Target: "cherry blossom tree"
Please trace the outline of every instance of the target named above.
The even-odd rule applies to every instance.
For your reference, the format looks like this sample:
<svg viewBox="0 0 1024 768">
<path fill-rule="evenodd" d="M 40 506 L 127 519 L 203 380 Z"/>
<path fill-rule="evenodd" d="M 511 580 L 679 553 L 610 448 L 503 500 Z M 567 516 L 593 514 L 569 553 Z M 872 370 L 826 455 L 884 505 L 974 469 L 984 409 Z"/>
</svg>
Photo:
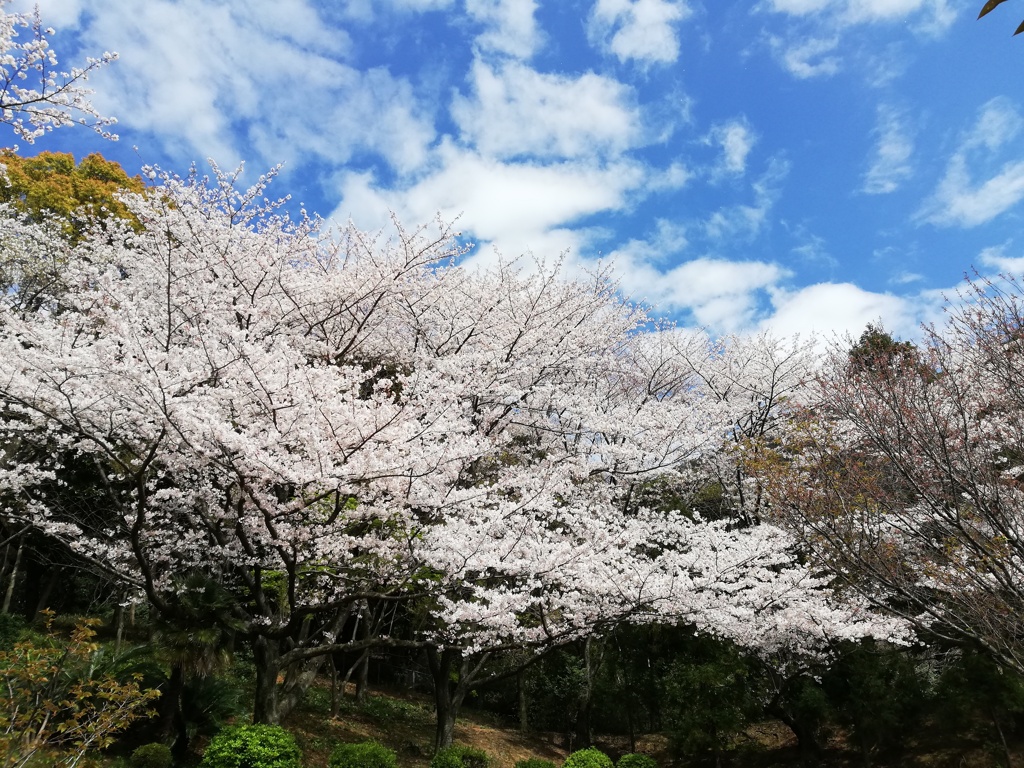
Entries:
<svg viewBox="0 0 1024 768">
<path fill-rule="evenodd" d="M 1001 664 L 1024 672 L 1021 616 L 1024 609 L 1024 498 L 1020 484 L 1024 454 L 1024 371 L 1019 347 L 1024 317 L 1021 286 L 1015 278 L 976 282 L 949 308 L 947 325 L 928 329 L 920 347 L 893 343 L 861 344 L 853 355 L 837 349 L 821 376 L 807 416 L 764 472 L 776 514 L 800 537 L 809 554 L 877 604 L 884 604 L 930 632 L 983 649 Z"/>
<path fill-rule="evenodd" d="M 93 91 L 83 86 L 91 73 L 117 59 L 117 53 L 105 52 L 99 58 L 88 58 L 84 67 L 59 70 L 57 56 L 49 44 L 55 30 L 43 26 L 38 7 L 30 14 L 9 12 L 4 10 L 11 0 L 1 0 L 0 5 L 0 121 L 11 126 L 18 138 L 30 143 L 56 128 L 78 124 L 90 127 L 106 138 L 117 139 L 108 129 L 117 120 L 100 115 L 89 99 Z"/>
<path fill-rule="evenodd" d="M 133 220 L 102 219 L 69 249 L 58 291 L 39 286 L 27 305 L 15 284 L 0 301 L 0 510 L 12 526 L 31 525 L 137 592 L 170 624 L 194 624 L 195 587 L 215 590 L 221 625 L 251 642 L 257 669 L 255 720 L 275 722 L 293 706 L 328 652 L 380 645 L 424 647 L 470 667 L 508 648 L 541 648 L 625 619 L 685 621 L 759 647 L 792 643 L 817 648 L 835 633 L 891 632 L 892 627 L 840 603 L 796 557 L 787 536 L 769 526 L 703 523 L 687 511 L 649 505 L 649 488 L 663 478 L 679 484 L 730 441 L 751 407 L 747 394 L 739 410 L 694 371 L 700 353 L 721 356 L 702 334 L 645 331 L 649 318 L 621 297 L 605 272 L 580 281 L 561 279 L 558 266 L 501 264 L 480 273 L 458 267 L 459 241 L 444 225 L 374 236 L 350 228 L 324 233 L 315 219 L 290 220 L 264 198 L 266 178 L 246 192 L 235 189 L 236 176 L 215 172 L 213 179 L 164 177 L 159 188 L 123 197 Z M 428 616 L 415 637 L 346 631 L 371 606 L 415 602 Z M 46 231 L 15 218 L 5 224 L 31 248 Z M 438 744 L 449 739 L 457 702 L 452 702 L 439 721 Z"/>
</svg>

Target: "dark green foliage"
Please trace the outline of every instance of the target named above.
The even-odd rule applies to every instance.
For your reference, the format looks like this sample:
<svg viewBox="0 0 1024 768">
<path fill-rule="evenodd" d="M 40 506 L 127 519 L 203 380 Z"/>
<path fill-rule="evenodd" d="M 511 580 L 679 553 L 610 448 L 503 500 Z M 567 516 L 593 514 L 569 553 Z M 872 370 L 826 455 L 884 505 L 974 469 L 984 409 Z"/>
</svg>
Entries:
<svg viewBox="0 0 1024 768">
<path fill-rule="evenodd" d="M 130 760 L 131 768 L 170 768 L 173 763 L 172 751 L 167 745 L 160 743 L 149 743 L 138 747 L 131 753 Z"/>
<path fill-rule="evenodd" d="M 896 341 L 882 326 L 869 323 L 858 340 L 852 347 L 848 354 L 851 367 L 854 372 L 876 372 L 883 369 L 912 372 L 921 369 L 920 353 L 912 343 L 905 341 Z"/>
<path fill-rule="evenodd" d="M 1024 722 L 1024 679 L 1010 670 L 1000 667 L 987 654 L 970 650 L 949 653 L 936 685 L 937 716 L 940 723 L 948 732 L 963 733 L 977 732 L 995 752 L 1006 752 L 1006 739 L 1020 736 Z"/>
<path fill-rule="evenodd" d="M 555 764 L 551 761 L 540 758 L 529 758 L 515 763 L 514 768 L 556 768 Z"/>
<path fill-rule="evenodd" d="M 364 741 L 366 742 L 341 744 L 336 747 L 329 758 L 329 768 L 396 768 L 397 762 L 397 756 L 395 752 L 375 741 Z"/>
<path fill-rule="evenodd" d="M 754 667 L 750 660 L 732 645 L 714 638 L 693 637 L 687 652 L 670 667 L 668 678 L 665 724 L 673 751 L 680 756 L 720 755 L 729 748 L 734 736 L 762 711 Z"/>
<path fill-rule="evenodd" d="M 431 761 L 430 768 L 488 768 L 490 759 L 484 750 L 466 745 L 454 745 L 438 751 Z"/>
<path fill-rule="evenodd" d="M 622 756 L 617 763 L 616 768 L 657 768 L 657 762 L 651 757 L 644 754 L 630 753 Z"/>
<path fill-rule="evenodd" d="M 301 768 L 301 753 L 293 737 L 280 726 L 256 724 L 229 727 L 216 734 L 203 755 L 202 768 Z"/>
<path fill-rule="evenodd" d="M 20 640 L 26 624 L 22 617 L 8 613 L 0 613 L 0 651 L 12 649 L 16 642 Z"/>
<path fill-rule="evenodd" d="M 614 764 L 610 757 L 594 747 L 591 747 L 574 752 L 567 757 L 562 768 L 614 768 Z"/>
<path fill-rule="evenodd" d="M 243 702 L 242 687 L 238 680 L 228 676 L 213 676 L 193 679 L 185 684 L 181 699 L 181 709 L 189 739 L 202 735 L 213 735 L 230 719 L 245 712 L 249 707 L 248 702 Z"/>
<path fill-rule="evenodd" d="M 823 685 L 839 722 L 848 727 L 865 764 L 869 762 L 873 754 L 897 752 L 905 743 L 907 734 L 918 730 L 927 702 L 926 686 L 918 672 L 913 659 L 906 651 L 870 641 L 866 641 L 845 649 L 823 678 Z"/>
</svg>

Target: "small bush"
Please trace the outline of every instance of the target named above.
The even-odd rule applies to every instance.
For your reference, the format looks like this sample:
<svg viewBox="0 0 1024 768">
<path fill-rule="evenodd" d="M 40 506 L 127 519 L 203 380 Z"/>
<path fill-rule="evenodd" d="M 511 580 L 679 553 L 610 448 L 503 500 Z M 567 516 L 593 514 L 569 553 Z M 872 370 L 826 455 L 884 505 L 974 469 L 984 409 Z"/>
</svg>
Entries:
<svg viewBox="0 0 1024 768">
<path fill-rule="evenodd" d="M 563 764 L 563 768 L 614 768 L 614 764 L 611 758 L 596 748 L 591 747 L 586 749 L 576 751 L 568 756 Z"/>
<path fill-rule="evenodd" d="M 293 737 L 280 726 L 262 725 L 257 724 L 229 727 L 219 732 L 211 741 L 203 756 L 202 768 L 301 768 L 301 753 Z"/>
<path fill-rule="evenodd" d="M 140 746 L 131 753 L 130 760 L 131 768 L 170 768 L 173 762 L 171 748 L 161 743 L 149 743 Z"/>
<path fill-rule="evenodd" d="M 0 613 L 0 651 L 4 651 L 11 650 L 21 637 L 26 628 L 26 624 L 23 618 L 17 615 L 8 613 Z"/>
<path fill-rule="evenodd" d="M 514 768 L 556 768 L 555 764 L 551 761 L 539 758 L 529 758 L 527 759 L 516 762 Z"/>
<path fill-rule="evenodd" d="M 622 756 L 617 763 L 616 768 L 657 768 L 657 762 L 651 757 L 645 754 L 631 753 Z"/>
<path fill-rule="evenodd" d="M 395 752 L 375 741 L 364 741 L 366 742 L 341 744 L 336 747 L 329 759 L 329 768 L 397 768 L 397 757 Z"/>
<path fill-rule="evenodd" d="M 484 750 L 470 746 L 460 745 L 454 745 L 438 751 L 430 763 L 430 768 L 488 768 L 490 759 Z"/>
</svg>

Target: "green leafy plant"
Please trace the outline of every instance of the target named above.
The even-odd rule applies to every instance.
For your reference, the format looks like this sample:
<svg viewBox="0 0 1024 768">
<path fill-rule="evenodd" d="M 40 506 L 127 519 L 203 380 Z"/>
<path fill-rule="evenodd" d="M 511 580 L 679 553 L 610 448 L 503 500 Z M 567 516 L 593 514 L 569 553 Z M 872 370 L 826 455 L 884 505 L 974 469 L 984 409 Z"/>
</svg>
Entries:
<svg viewBox="0 0 1024 768">
<path fill-rule="evenodd" d="M 514 768 L 556 768 L 555 764 L 551 761 L 540 758 L 529 758 L 515 763 Z"/>
<path fill-rule="evenodd" d="M 395 752 L 375 741 L 365 741 L 366 742 L 341 744 L 335 748 L 329 759 L 329 768 L 397 768 L 397 756 Z"/>
<path fill-rule="evenodd" d="M 113 735 L 149 712 L 148 706 L 160 695 L 157 690 L 142 688 L 140 674 L 131 675 L 127 681 L 94 669 L 92 662 L 99 647 L 94 641 L 93 621 L 79 620 L 68 638 L 54 633 L 52 613 L 47 615 L 47 636 L 39 641 L 17 642 L 11 650 L 0 652 L 0 750 L 0 768 L 21 768 L 47 747 L 59 750 L 59 762 L 68 768 L 75 768 L 88 750 L 106 748 L 113 740 Z"/>
<path fill-rule="evenodd" d="M 596 748 L 591 747 L 574 752 L 567 757 L 562 768 L 614 768 L 614 764 L 610 757 Z"/>
<path fill-rule="evenodd" d="M 466 745 L 454 745 L 438 751 L 430 763 L 430 768 L 488 768 L 490 759 L 484 750 Z"/>
<path fill-rule="evenodd" d="M 130 768 L 172 768 L 173 758 L 170 747 L 164 744 L 155 742 L 142 745 L 133 751 L 130 757 Z"/>
<path fill-rule="evenodd" d="M 301 768 L 301 753 L 292 735 L 279 726 L 255 724 L 229 727 L 221 731 L 212 739 L 203 756 L 202 768 Z"/>
<path fill-rule="evenodd" d="M 657 762 L 651 757 L 644 754 L 634 753 L 630 753 L 622 756 L 617 763 L 616 768 L 657 768 Z"/>
</svg>

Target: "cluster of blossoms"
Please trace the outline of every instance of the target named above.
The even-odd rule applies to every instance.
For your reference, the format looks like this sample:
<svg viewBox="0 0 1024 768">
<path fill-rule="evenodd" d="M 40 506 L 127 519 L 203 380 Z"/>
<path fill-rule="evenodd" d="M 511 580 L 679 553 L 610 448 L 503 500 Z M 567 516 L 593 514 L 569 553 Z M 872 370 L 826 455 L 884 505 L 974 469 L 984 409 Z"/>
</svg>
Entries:
<svg viewBox="0 0 1024 768">
<path fill-rule="evenodd" d="M 805 352 L 767 342 L 726 355 L 700 333 L 649 329 L 644 311 L 622 300 L 606 274 L 565 281 L 554 266 L 501 264 L 480 274 L 457 266 L 461 245 L 445 227 L 372 236 L 353 228 L 325 234 L 316 220 L 290 221 L 263 200 L 263 183 L 241 193 L 220 173 L 212 180 L 168 177 L 148 193 L 124 198 L 142 228 L 107 219 L 68 252 L 64 242 L 61 273 L 26 305 L 15 281 L 0 302 L 0 398 L 6 474 L 20 476 L 4 490 L 5 515 L 72 543 L 76 551 L 144 595 L 158 611 L 178 611 L 182 575 L 199 573 L 228 587 L 232 625 L 278 648 L 264 657 L 267 672 L 330 647 L 347 618 L 373 599 L 425 601 L 430 619 L 418 640 L 467 650 L 558 641 L 624 618 L 686 621 L 750 644 L 792 642 L 819 646 L 844 616 L 820 581 L 797 562 L 786 536 L 761 524 L 711 525 L 657 499 L 659 486 L 693 489 L 712 467 L 721 475 L 743 432 L 763 430 L 794 387 Z M 874 625 L 860 617 L 863 632 L 892 633 L 886 621 Z M 737 495 L 750 484 L 741 478 L 726 489 Z M 90 505 L 71 484 L 88 483 Z M 24 243 L 38 249 L 39 228 Z"/>
<path fill-rule="evenodd" d="M 73 125 L 88 125 L 109 140 L 118 138 L 108 130 L 117 120 L 101 115 L 91 102 L 92 91 L 83 85 L 91 73 L 117 59 L 117 53 L 105 52 L 100 57 L 87 59 L 86 66 L 65 71 L 58 69 L 58 60 L 48 38 L 54 35 L 54 30 L 43 26 L 38 7 L 33 14 L 11 13 L 2 10 L 11 0 L 3 0 L 0 4 L 0 121 L 9 124 L 19 138 L 29 143 L 55 128 Z"/>
</svg>

